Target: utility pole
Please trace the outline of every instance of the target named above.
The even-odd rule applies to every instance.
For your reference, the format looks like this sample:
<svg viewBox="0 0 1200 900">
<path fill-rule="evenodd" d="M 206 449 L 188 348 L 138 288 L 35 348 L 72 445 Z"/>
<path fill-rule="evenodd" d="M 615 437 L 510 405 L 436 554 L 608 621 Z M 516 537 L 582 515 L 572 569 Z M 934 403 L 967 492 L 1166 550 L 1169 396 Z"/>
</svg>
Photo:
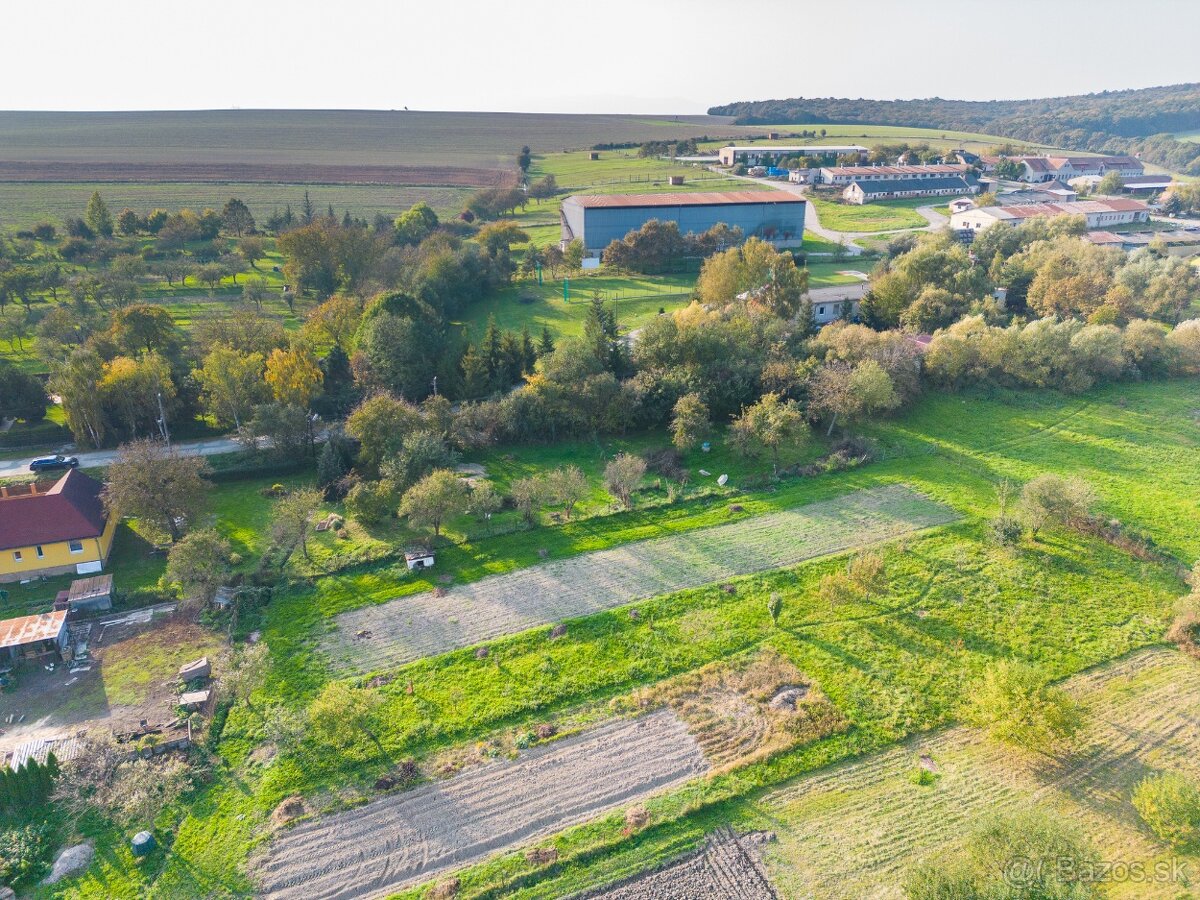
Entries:
<svg viewBox="0 0 1200 900">
<path fill-rule="evenodd" d="M 170 449 L 170 436 L 164 409 L 161 392 L 157 392 L 157 401 L 159 413 L 157 424 L 159 425 L 160 433 L 168 449 Z"/>
</svg>

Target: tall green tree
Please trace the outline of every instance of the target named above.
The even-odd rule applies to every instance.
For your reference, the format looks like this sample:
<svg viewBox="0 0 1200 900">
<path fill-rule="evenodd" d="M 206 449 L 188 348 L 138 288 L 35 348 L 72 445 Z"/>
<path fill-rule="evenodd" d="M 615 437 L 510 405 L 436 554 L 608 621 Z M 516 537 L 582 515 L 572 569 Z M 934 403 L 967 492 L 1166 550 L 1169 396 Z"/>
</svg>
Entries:
<svg viewBox="0 0 1200 900">
<path fill-rule="evenodd" d="M 85 218 L 86 223 L 93 233 L 106 237 L 111 237 L 114 230 L 114 224 L 113 217 L 98 190 L 91 195 L 86 209 Z"/>
</svg>

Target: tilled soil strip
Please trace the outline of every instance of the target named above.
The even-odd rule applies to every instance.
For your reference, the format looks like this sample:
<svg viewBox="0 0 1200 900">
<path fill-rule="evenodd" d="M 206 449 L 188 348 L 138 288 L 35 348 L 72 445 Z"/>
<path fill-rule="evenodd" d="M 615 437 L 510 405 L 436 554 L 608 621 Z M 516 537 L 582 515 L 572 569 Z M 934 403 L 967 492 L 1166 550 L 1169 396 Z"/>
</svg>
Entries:
<svg viewBox="0 0 1200 900">
<path fill-rule="evenodd" d="M 533 749 L 515 761 L 487 765 L 459 776 L 300 825 L 278 835 L 257 868 L 261 896 L 275 900 L 325 900 L 329 898 L 373 898 L 427 880 L 452 867 L 476 863 L 495 852 L 515 848 L 633 800 L 702 774 L 708 768 L 695 741 L 671 710 L 662 710 L 633 720 L 621 720 L 582 735 Z"/>
<path fill-rule="evenodd" d="M 764 873 L 755 850 L 745 846 L 728 827 L 709 835 L 703 850 L 670 864 L 662 869 L 639 876 L 620 885 L 578 896 L 573 900 L 777 900 L 777 896 Z"/>
<path fill-rule="evenodd" d="M 543 564 L 452 588 L 441 597 L 428 592 L 340 614 L 335 629 L 322 638 L 324 648 L 341 669 L 362 672 L 387 668 L 532 628 L 614 608 L 640 599 L 785 566 L 955 520 L 958 513 L 902 485 L 888 485 L 801 507 L 686 533 L 659 538 Z"/>
</svg>

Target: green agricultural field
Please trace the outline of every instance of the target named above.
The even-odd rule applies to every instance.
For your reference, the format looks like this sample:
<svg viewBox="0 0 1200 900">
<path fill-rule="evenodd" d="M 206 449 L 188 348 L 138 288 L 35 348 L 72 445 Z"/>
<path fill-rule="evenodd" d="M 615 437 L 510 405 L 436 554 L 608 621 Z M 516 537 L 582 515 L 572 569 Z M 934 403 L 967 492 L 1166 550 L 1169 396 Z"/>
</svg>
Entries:
<svg viewBox="0 0 1200 900">
<path fill-rule="evenodd" d="M 822 226 L 833 231 L 854 232 L 876 232 L 920 228 L 928 225 L 927 220 L 916 211 L 912 200 L 887 201 L 861 205 L 846 204 L 810 195 L 809 200 L 815 207 Z M 930 205 L 926 202 L 915 205 Z"/>
<path fill-rule="evenodd" d="M 329 184 L 187 183 L 97 183 L 9 182 L 0 184 L 0 229 L 27 227 L 43 221 L 60 222 L 65 218 L 82 214 L 93 191 L 99 190 L 114 214 L 127 207 L 144 214 L 156 208 L 171 210 L 189 208 L 199 212 L 206 208 L 220 209 L 230 197 L 237 197 L 247 204 L 255 218 L 261 221 L 290 204 L 294 212 L 300 210 L 306 189 L 315 208 L 323 212 L 332 203 L 339 218 L 347 209 L 354 217 L 372 220 L 377 213 L 393 217 L 420 201 L 426 202 L 441 215 L 453 215 L 459 213 L 473 189 L 452 186 Z"/>
<path fill-rule="evenodd" d="M 247 161 L 277 164 L 360 165 L 438 165 L 510 168 L 523 144 L 539 152 L 585 149 L 600 142 L 633 142 L 756 132 L 729 124 L 729 118 L 700 115 L 663 117 L 629 115 L 384 111 L 291 110 L 218 110 L 98 113 L 6 112 L 0 114 L 0 160 L 83 161 L 117 159 L 139 163 L 174 163 L 200 161 L 211 165 Z"/>
<path fill-rule="evenodd" d="M 995 482 L 1050 471 L 1081 476 L 1095 485 L 1105 514 L 1148 532 L 1160 547 L 1187 563 L 1200 554 L 1200 539 L 1191 526 L 1200 491 L 1194 456 L 1200 441 L 1200 380 L 1124 385 L 1073 398 L 1046 392 L 931 395 L 899 419 L 869 429 L 881 460 L 849 472 L 781 481 L 768 491 L 738 487 L 764 467 L 743 464 L 717 441 L 712 454 L 688 453 L 684 466 L 731 473 L 724 493 L 701 493 L 626 513 L 595 508 L 580 521 L 486 536 L 441 548 L 436 572 L 414 577 L 392 556 L 370 560 L 337 552 L 339 537 L 326 537 L 328 551 L 296 571 L 306 577 L 238 624 L 239 633 L 260 629 L 275 661 L 268 693 L 299 709 L 333 676 L 317 645 L 339 612 L 438 587 L 435 574 L 462 584 L 554 559 L 803 506 L 876 486 L 903 485 L 956 510 L 963 519 L 882 548 L 888 583 L 878 594 L 834 607 L 817 595 L 821 576 L 843 569 L 845 558 L 826 558 L 636 603 L 637 618 L 620 608 L 568 622 L 565 636 L 550 642 L 544 628 L 492 641 L 485 660 L 468 649 L 412 662 L 387 673 L 391 681 L 370 689 L 382 703 L 377 746 L 359 742 L 334 755 L 308 741 L 283 756 L 253 753 L 265 741 L 258 713 L 235 705 L 216 751 L 223 763 L 187 806 L 159 823 L 173 837 L 170 852 L 139 868 L 127 856 L 125 836 L 93 822 L 82 827 L 98 840 L 101 862 L 75 885 L 75 897 L 130 896 L 150 891 L 177 898 L 252 891 L 243 864 L 275 805 L 291 794 L 305 795 L 321 810 L 372 797 L 374 779 L 409 756 L 430 775 L 448 752 L 484 758 L 488 747 L 500 752 L 541 723 L 595 723 L 635 707 L 643 691 L 711 664 L 770 649 L 822 690 L 851 727 L 668 792 L 646 804 L 652 826 L 630 836 L 620 811 L 554 837 L 559 863 L 542 873 L 520 853 L 507 853 L 461 874 L 460 896 L 558 897 L 672 858 L 721 823 L 750 821 L 767 789 L 805 784 L 800 776 L 954 722 L 963 684 L 996 659 L 1016 655 L 1062 679 L 1159 641 L 1182 583 L 1175 567 L 1139 560 L 1094 538 L 1057 530 L 1004 550 L 987 540 L 985 519 L 995 511 Z M 593 480 L 616 447 L 497 448 L 474 459 L 498 479 L 577 459 Z M 221 525 L 252 555 L 260 547 L 270 503 L 250 481 L 219 485 Z M 766 614 L 767 597 L 782 600 L 778 625 Z"/>
<path fill-rule="evenodd" d="M 754 126 L 753 130 L 761 134 L 767 131 L 776 131 L 784 135 L 802 130 L 826 132 L 824 136 L 813 138 L 792 138 L 782 137 L 777 141 L 754 141 L 766 147 L 776 143 L 782 145 L 809 144 L 858 144 L 869 147 L 880 143 L 926 143 L 935 148 L 943 149 L 964 148 L 977 151 L 1006 143 L 1021 143 L 1005 138 L 986 134 L 901 126 L 852 124 L 771 124 Z M 706 149 L 717 149 L 723 142 L 705 144 Z M 1040 145 L 1031 145 L 1038 149 L 1054 149 Z"/>
</svg>

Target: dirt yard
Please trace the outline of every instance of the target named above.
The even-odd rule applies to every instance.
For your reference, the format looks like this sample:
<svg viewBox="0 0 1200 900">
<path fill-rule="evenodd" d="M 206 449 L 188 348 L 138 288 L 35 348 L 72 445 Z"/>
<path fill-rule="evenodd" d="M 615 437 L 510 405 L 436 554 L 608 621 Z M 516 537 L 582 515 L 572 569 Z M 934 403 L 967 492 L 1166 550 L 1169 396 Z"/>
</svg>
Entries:
<svg viewBox="0 0 1200 900">
<path fill-rule="evenodd" d="M 950 849 L 986 813 L 1024 810 L 1035 803 L 1074 822 L 1090 836 L 1105 861 L 1148 864 L 1162 858 L 1163 850 L 1140 824 L 1129 802 L 1130 792 L 1147 773 L 1172 769 L 1200 778 L 1200 665 L 1173 650 L 1150 650 L 1073 680 L 1068 687 L 1086 707 L 1088 727 L 1078 750 L 1064 759 L 1027 755 L 1004 748 L 973 729 L 957 728 L 800 780 L 755 801 L 779 840 L 763 851 L 771 878 L 785 896 L 844 898 L 903 898 L 901 884 L 908 867 L 921 858 Z M 1114 884 L 1113 897 L 1180 897 L 1184 884 Z M 922 756 L 927 756 L 939 772 L 936 783 L 919 787 L 911 780 Z M 1193 878 L 1199 870 L 1193 856 L 1187 865 Z"/>
<path fill-rule="evenodd" d="M 176 676 L 180 664 L 207 654 L 211 657 L 220 652 L 222 640 L 194 623 L 176 620 L 167 609 L 155 613 L 151 609 L 109 614 L 95 621 L 86 637 L 90 660 L 74 673 L 65 664 L 58 664 L 53 672 L 27 666 L 19 671 L 16 688 L 0 694 L 0 755 L 29 740 L 63 737 L 102 725 L 120 731 L 135 729 L 142 720 L 156 725 L 173 718 L 173 704 L 179 694 Z M 11 713 L 15 720 L 10 724 L 6 721 Z"/>
<path fill-rule="evenodd" d="M 958 514 L 900 484 L 856 492 L 836 499 L 693 532 L 664 537 L 548 563 L 453 588 L 440 597 L 430 592 L 344 613 L 336 618 L 337 627 L 322 639 L 324 648 L 342 670 L 363 672 L 387 668 L 528 629 L 614 608 L 640 599 L 738 576 L 782 567 L 956 520 Z"/>
<path fill-rule="evenodd" d="M 614 887 L 582 895 L 574 900 L 777 900 L 777 896 L 765 874 L 756 847 L 750 842 L 737 837 L 732 830 L 726 828 L 709 835 L 703 850 L 660 869 Z"/>
<path fill-rule="evenodd" d="M 281 831 L 255 867 L 261 895 L 274 900 L 306 900 L 377 897 L 432 878 L 453 867 L 477 863 L 493 853 L 514 849 L 564 828 L 704 773 L 707 768 L 700 750 L 684 726 L 669 709 L 635 719 L 621 720 L 590 732 L 530 750 L 514 761 L 481 766 L 464 774 Z"/>
</svg>

